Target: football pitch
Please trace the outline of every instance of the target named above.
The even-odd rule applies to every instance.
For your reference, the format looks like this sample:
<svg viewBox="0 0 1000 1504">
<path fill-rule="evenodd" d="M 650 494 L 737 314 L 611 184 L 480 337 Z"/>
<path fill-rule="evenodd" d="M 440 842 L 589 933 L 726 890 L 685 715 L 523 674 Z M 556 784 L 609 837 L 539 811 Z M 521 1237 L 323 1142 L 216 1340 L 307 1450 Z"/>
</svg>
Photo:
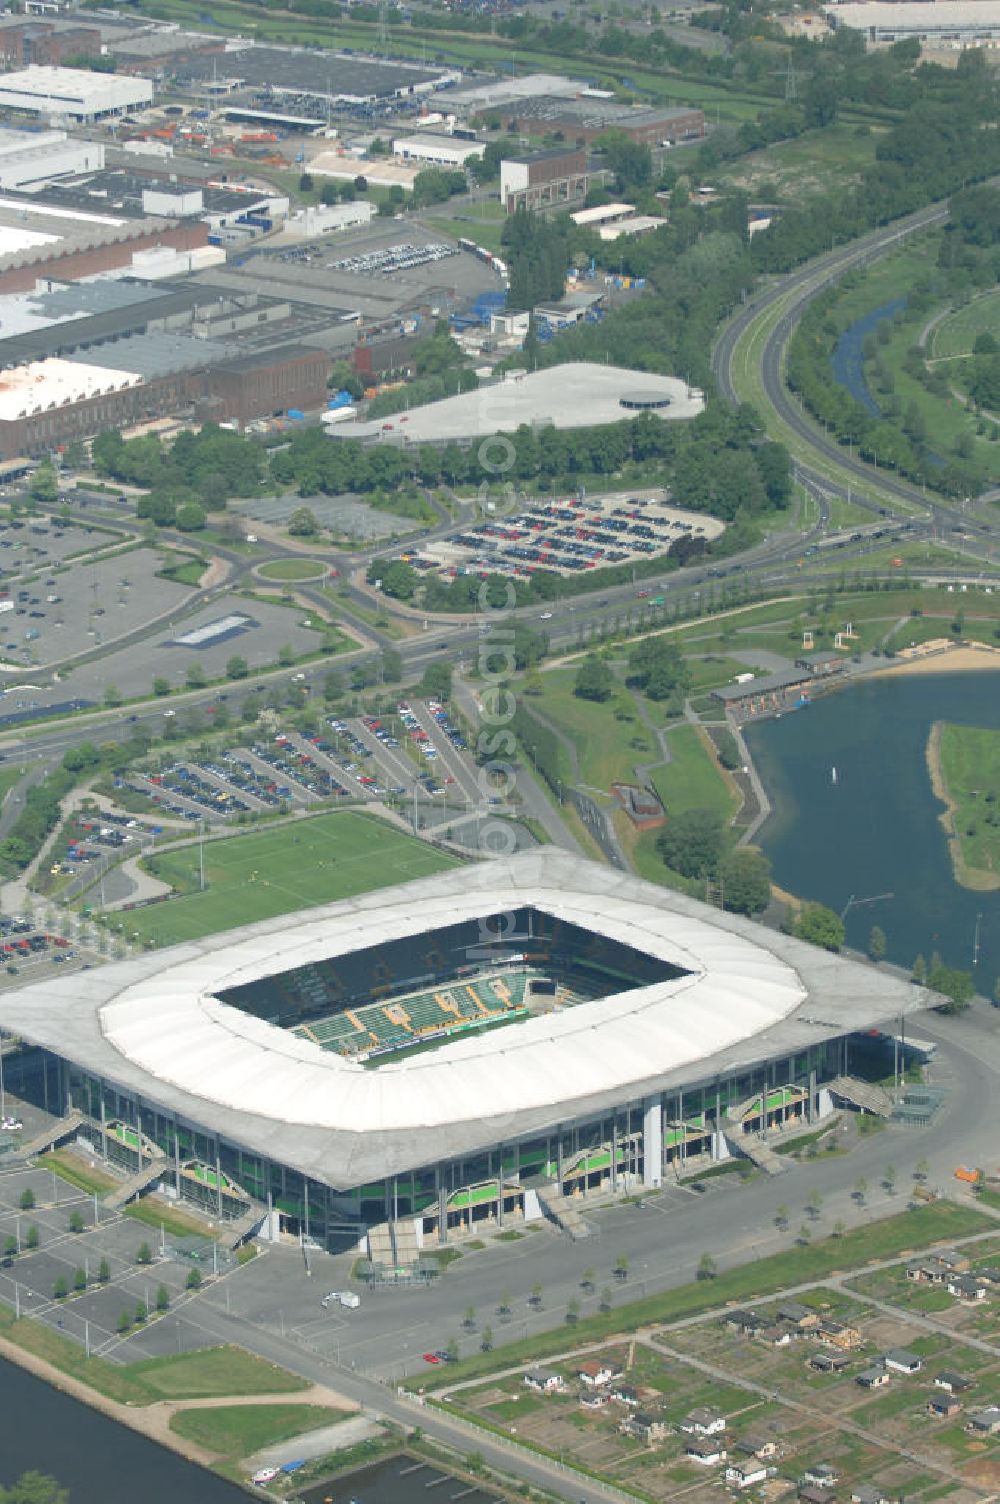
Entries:
<svg viewBox="0 0 1000 1504">
<path fill-rule="evenodd" d="M 322 815 L 254 833 L 204 842 L 205 892 L 200 891 L 198 843 L 154 856 L 148 864 L 150 872 L 178 889 L 178 895 L 122 916 L 132 934 L 157 946 L 169 945 L 447 870 L 457 864 L 453 858 L 373 817 L 348 812 Z"/>
</svg>

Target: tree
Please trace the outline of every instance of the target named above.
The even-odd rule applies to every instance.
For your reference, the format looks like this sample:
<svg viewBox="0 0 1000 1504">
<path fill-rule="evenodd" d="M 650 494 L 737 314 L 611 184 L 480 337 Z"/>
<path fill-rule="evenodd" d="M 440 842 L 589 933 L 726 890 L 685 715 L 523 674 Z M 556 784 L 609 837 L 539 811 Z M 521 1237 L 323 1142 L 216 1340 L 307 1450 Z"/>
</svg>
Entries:
<svg viewBox="0 0 1000 1504">
<path fill-rule="evenodd" d="M 714 877 L 719 869 L 727 838 L 722 818 L 716 811 L 704 808 L 694 808 L 680 812 L 672 818 L 668 817 L 667 823 L 659 833 L 656 840 L 657 850 L 666 864 L 685 877 L 700 879 Z"/>
<path fill-rule="evenodd" d="M 503 1322 L 509 1320 L 512 1310 L 510 1293 L 505 1289 L 500 1296 L 497 1308 L 497 1313 Z"/>
<path fill-rule="evenodd" d="M 156 1296 L 156 1310 L 161 1313 L 168 1311 L 170 1304 L 170 1292 L 168 1288 L 165 1284 L 160 1284 L 157 1289 Z"/>
<path fill-rule="evenodd" d="M 854 1186 L 852 1193 L 853 1198 L 860 1204 L 864 1204 L 868 1187 L 865 1177 L 859 1177 Z"/>
<path fill-rule="evenodd" d="M 948 1014 L 957 1014 L 968 1008 L 975 993 L 975 984 L 971 973 L 939 964 L 930 971 L 928 978 L 928 985 L 930 989 L 943 995 L 948 1000 L 939 1007 L 938 1011 Z"/>
<path fill-rule="evenodd" d="M 396 649 L 386 649 L 381 656 L 382 679 L 385 684 L 399 683 L 402 678 L 404 666 L 402 656 Z"/>
<path fill-rule="evenodd" d="M 19 1251 L 17 1238 L 13 1235 L 9 1235 L 5 1238 L 3 1250 L 3 1261 L 5 1265 L 9 1266 Z"/>
<path fill-rule="evenodd" d="M 117 1325 L 117 1330 L 120 1336 L 127 1334 L 131 1327 L 132 1323 L 132 1319 L 128 1311 L 124 1309 L 119 1314 Z"/>
<path fill-rule="evenodd" d="M 579 1299 L 573 1296 L 567 1303 L 566 1316 L 566 1322 L 571 1325 L 576 1323 L 579 1318 L 581 1306 Z"/>
<path fill-rule="evenodd" d="M 532 1284 L 529 1298 L 530 1302 L 536 1309 L 541 1307 L 542 1303 L 543 1289 L 541 1283 L 536 1281 Z"/>
<path fill-rule="evenodd" d="M 492 1351 L 494 1343 L 493 1328 L 488 1324 L 483 1327 L 480 1345 L 481 1349 L 484 1353 L 488 1353 Z"/>
<path fill-rule="evenodd" d="M 887 948 L 887 943 L 884 931 L 878 926 L 873 926 L 870 932 L 868 944 L 868 955 L 872 961 L 878 963 L 885 959 Z"/>
<path fill-rule="evenodd" d="M 193 531 L 200 530 L 205 527 L 207 515 L 203 506 L 196 502 L 188 501 L 177 506 L 175 514 L 175 523 L 179 530 L 186 531 Z"/>
<path fill-rule="evenodd" d="M 200 663 L 194 662 L 189 665 L 186 671 L 186 682 L 189 688 L 194 689 L 200 689 L 206 686 L 207 678 L 204 668 Z"/>
<path fill-rule="evenodd" d="M 43 461 L 36 469 L 31 479 L 30 486 L 30 495 L 34 501 L 44 504 L 53 504 L 58 498 L 58 484 L 55 472 L 51 464 Z"/>
<path fill-rule="evenodd" d="M 925 985 L 927 978 L 927 964 L 922 954 L 918 953 L 911 968 L 911 980 L 920 985 Z"/>
<path fill-rule="evenodd" d="M 599 1310 L 603 1313 L 608 1313 L 612 1308 L 612 1291 L 610 1287 L 605 1286 L 601 1289 L 599 1301 Z"/>
<path fill-rule="evenodd" d="M 237 655 L 233 655 L 227 661 L 225 668 L 226 677 L 231 680 L 241 680 L 247 677 L 249 673 L 249 667 L 246 659 Z"/>
<path fill-rule="evenodd" d="M 628 1276 L 630 1262 L 629 1258 L 626 1254 L 622 1253 L 617 1256 L 614 1266 L 614 1277 L 620 1281 L 625 1281 Z"/>
<path fill-rule="evenodd" d="M 104 705 L 109 708 L 116 708 L 121 705 L 123 701 L 123 697 L 118 687 L 114 683 L 109 683 L 106 687 L 104 692 L 103 699 Z"/>
<path fill-rule="evenodd" d="M 824 905 L 813 902 L 802 906 L 794 922 L 793 933 L 800 939 L 834 952 L 839 951 L 844 943 L 845 931 L 843 923 L 835 912 Z"/>
<path fill-rule="evenodd" d="M 34 1251 L 39 1247 L 40 1239 L 39 1230 L 37 1225 L 32 1224 L 28 1229 L 26 1237 L 26 1246 L 29 1250 Z"/>
<path fill-rule="evenodd" d="M 894 1165 L 890 1164 L 886 1166 L 883 1176 L 883 1184 L 887 1192 L 891 1195 L 894 1193 L 897 1175 Z"/>
<path fill-rule="evenodd" d="M 75 1234 L 83 1233 L 84 1227 L 84 1223 L 82 1215 L 79 1210 L 74 1209 L 71 1213 L 68 1220 L 68 1225 L 69 1231 Z"/>
<path fill-rule="evenodd" d="M 450 663 L 438 661 L 427 666 L 418 687 L 419 692 L 423 697 L 445 701 L 451 698 L 453 670 Z"/>
<path fill-rule="evenodd" d="M 277 661 L 280 666 L 285 667 L 291 666 L 294 662 L 294 652 L 292 648 L 289 644 L 284 644 L 279 648 L 277 656 Z"/>
<path fill-rule="evenodd" d="M 574 680 L 573 691 L 577 697 L 597 702 L 603 702 L 609 699 L 613 691 L 615 681 L 612 672 L 606 663 L 595 654 L 588 654 L 578 669 Z"/>
<path fill-rule="evenodd" d="M 595 1271 L 593 1267 L 589 1267 L 583 1271 L 580 1282 L 582 1288 L 589 1293 L 593 1291 L 595 1283 Z"/>
<path fill-rule="evenodd" d="M 106 1284 L 110 1279 L 111 1270 L 109 1261 L 106 1257 L 102 1257 L 99 1264 L 98 1273 L 98 1281 L 102 1284 Z"/>
<path fill-rule="evenodd" d="M 79 1266 L 74 1270 L 73 1287 L 77 1293 L 81 1293 L 87 1289 L 87 1275 L 84 1267 Z"/>
<path fill-rule="evenodd" d="M 153 1261 L 153 1255 L 149 1243 L 144 1241 L 139 1246 L 136 1256 L 137 1263 L 141 1265 L 150 1265 Z"/>
<path fill-rule="evenodd" d="M 171 693 L 171 685 L 169 679 L 163 676 L 154 676 L 152 683 L 153 694 L 159 697 L 165 697 Z"/>
<path fill-rule="evenodd" d="M 456 1337 L 451 1337 L 446 1344 L 445 1351 L 450 1362 L 457 1361 L 459 1354 L 459 1345 Z"/>
<path fill-rule="evenodd" d="M 185 1286 L 187 1290 L 196 1291 L 201 1287 L 202 1281 L 202 1275 L 200 1270 L 193 1266 L 189 1271 L 185 1282 Z"/>
<path fill-rule="evenodd" d="M 846 1231 L 846 1225 L 843 1220 L 838 1218 L 833 1224 L 832 1229 L 832 1236 L 838 1239 L 843 1237 Z"/>
<path fill-rule="evenodd" d="M 137 1325 L 141 1325 L 145 1323 L 148 1315 L 148 1310 L 144 1301 L 141 1299 L 136 1302 L 134 1316 L 134 1320 Z"/>
<path fill-rule="evenodd" d="M 298 191 L 303 194 L 308 194 L 313 192 L 314 186 L 314 181 L 312 175 L 307 172 L 303 172 L 300 176 L 298 183 Z"/>
<path fill-rule="evenodd" d="M 728 910 L 747 915 L 764 911 L 771 898 L 770 875 L 770 863 L 765 854 L 756 847 L 742 846 L 731 851 L 720 863 L 719 875 L 722 885 L 724 907 Z"/>
<path fill-rule="evenodd" d="M 66 467 L 71 470 L 76 471 L 84 468 L 88 461 L 86 445 L 80 440 L 72 440 L 67 446 L 63 457 Z"/>
<path fill-rule="evenodd" d="M 927 1179 L 929 1172 L 929 1163 L 927 1159 L 922 1157 L 917 1163 L 914 1170 L 914 1179 L 922 1182 Z"/>
<path fill-rule="evenodd" d="M 714 1279 L 717 1274 L 717 1264 L 715 1258 L 707 1251 L 702 1255 L 697 1268 L 697 1279 L 701 1281 L 706 1281 Z"/>
<path fill-rule="evenodd" d="M 68 1285 L 66 1277 L 60 1274 L 56 1277 L 53 1287 L 53 1298 L 57 1300 L 64 1300 L 68 1293 Z"/>
<path fill-rule="evenodd" d="M 476 1326 L 476 1312 L 474 1307 L 470 1305 L 465 1310 L 463 1318 L 463 1325 L 466 1330 L 473 1331 Z"/>
<path fill-rule="evenodd" d="M 34 1208 L 36 1203 L 35 1193 L 30 1187 L 26 1187 L 21 1193 L 19 1199 L 19 1206 L 22 1211 L 26 1211 Z"/>
<path fill-rule="evenodd" d="M 787 1230 L 790 1214 L 789 1207 L 785 1204 L 780 1204 L 776 1210 L 774 1219 L 776 1227 L 780 1230 Z"/>
<path fill-rule="evenodd" d="M 297 537 L 314 537 L 319 533 L 320 529 L 318 521 L 314 513 L 310 508 L 304 506 L 296 509 L 291 515 L 288 526 L 289 535 Z"/>
<path fill-rule="evenodd" d="M 661 635 L 644 638 L 631 650 L 628 661 L 628 682 L 640 688 L 648 698 L 658 701 L 666 700 L 689 686 L 691 679 L 690 669 L 685 661 L 679 645 L 673 637 Z"/>
<path fill-rule="evenodd" d="M 35 1471 L 27 1471 L 19 1476 L 14 1483 L 5 1488 L 0 1487 L 0 1504 L 69 1504 L 69 1493 L 55 1478 Z"/>
<path fill-rule="evenodd" d="M 818 1190 L 814 1189 L 809 1192 L 806 1204 L 807 1211 L 813 1220 L 818 1219 L 822 1204 L 822 1197 Z"/>
<path fill-rule="evenodd" d="M 546 633 L 535 629 L 525 622 L 516 620 L 513 630 L 513 649 L 515 664 L 518 670 L 530 669 L 540 663 L 549 651 L 549 639 Z"/>
<path fill-rule="evenodd" d="M 811 1242 L 812 1230 L 808 1223 L 802 1223 L 799 1229 L 797 1237 L 797 1241 L 800 1246 L 807 1246 Z"/>
</svg>

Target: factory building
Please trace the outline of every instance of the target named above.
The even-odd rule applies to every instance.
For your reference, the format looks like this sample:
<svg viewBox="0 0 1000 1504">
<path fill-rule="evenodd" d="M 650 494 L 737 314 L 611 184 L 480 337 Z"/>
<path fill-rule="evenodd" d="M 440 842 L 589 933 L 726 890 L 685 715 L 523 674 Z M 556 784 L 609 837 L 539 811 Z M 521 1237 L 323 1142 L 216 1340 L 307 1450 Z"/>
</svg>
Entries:
<svg viewBox="0 0 1000 1504">
<path fill-rule="evenodd" d="M 85 141 L 69 137 L 63 131 L 50 131 L 39 134 L 27 134 L 21 131 L 0 129 L 0 190 L 7 192 L 33 192 L 56 181 L 82 173 L 102 169 L 104 165 L 104 147 L 102 143 Z"/>
<path fill-rule="evenodd" d="M 573 201 L 586 195 L 589 184 L 586 152 L 580 149 L 553 148 L 548 150 L 502 159 L 500 196 L 508 214 L 521 207 L 535 210 Z"/>
<path fill-rule="evenodd" d="M 461 169 L 471 158 L 482 158 L 486 145 L 473 141 L 464 140 L 445 134 L 438 135 L 429 133 L 393 140 L 393 154 L 405 161 L 415 161 L 446 168 Z"/>
<path fill-rule="evenodd" d="M 33 65 L 25 69 L 0 75 L 0 109 L 40 116 L 65 118 L 83 124 L 122 115 L 152 103 L 153 95 L 152 83 L 148 79 L 104 74 L 82 69 Z"/>
<path fill-rule="evenodd" d="M 957 50 L 969 47 L 997 47 L 1000 43 L 1000 4 L 995 0 L 903 0 L 868 0 L 868 3 L 848 3 L 824 7 L 824 13 L 831 28 L 849 27 L 863 33 L 868 45 L 889 45 L 916 37 L 925 47 Z"/>
</svg>

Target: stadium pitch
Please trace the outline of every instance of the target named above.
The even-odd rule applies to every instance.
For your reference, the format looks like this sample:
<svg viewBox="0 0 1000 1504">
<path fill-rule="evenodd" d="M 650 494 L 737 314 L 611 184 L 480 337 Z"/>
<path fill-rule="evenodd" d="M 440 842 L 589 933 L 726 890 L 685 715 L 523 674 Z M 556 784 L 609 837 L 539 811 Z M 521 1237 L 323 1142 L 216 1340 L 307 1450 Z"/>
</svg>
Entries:
<svg viewBox="0 0 1000 1504">
<path fill-rule="evenodd" d="M 156 946 L 171 945 L 397 883 L 432 875 L 458 865 L 453 858 L 373 817 L 351 811 L 317 816 L 248 834 L 204 842 L 205 892 L 200 891 L 198 843 L 154 856 L 147 864 L 149 872 L 176 888 L 178 895 L 129 913 L 126 920 L 132 933 Z"/>
</svg>

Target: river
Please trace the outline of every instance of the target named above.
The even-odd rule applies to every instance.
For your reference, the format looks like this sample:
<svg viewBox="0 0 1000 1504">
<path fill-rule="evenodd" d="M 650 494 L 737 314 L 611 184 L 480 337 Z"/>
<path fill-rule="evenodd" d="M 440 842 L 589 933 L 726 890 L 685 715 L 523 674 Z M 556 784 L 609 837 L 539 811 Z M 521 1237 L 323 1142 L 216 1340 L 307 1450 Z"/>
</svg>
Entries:
<svg viewBox="0 0 1000 1504">
<path fill-rule="evenodd" d="M 163 1448 L 4 1360 L 0 1360 L 0 1414 L 3 1418 L 0 1483 L 8 1484 L 25 1471 L 34 1470 L 55 1476 L 70 1492 L 71 1504 L 120 1504 L 136 1498 L 147 1504 L 247 1504 L 244 1491 Z"/>
<path fill-rule="evenodd" d="M 974 968 L 977 989 L 989 997 L 1000 974 L 1000 892 L 977 893 L 961 887 L 955 879 L 926 764 L 927 736 L 935 719 L 1000 729 L 1000 673 L 986 671 L 950 674 L 905 674 L 863 679 L 800 710 L 747 728 L 746 739 L 775 810 L 757 837 L 772 862 L 774 882 L 800 898 L 818 900 L 845 915 L 848 944 L 864 951 L 873 924 L 886 932 L 889 959 L 908 967 L 919 952 L 928 961 L 936 950 L 947 964 L 972 971 L 977 925 L 980 937 L 979 962 Z"/>
</svg>

